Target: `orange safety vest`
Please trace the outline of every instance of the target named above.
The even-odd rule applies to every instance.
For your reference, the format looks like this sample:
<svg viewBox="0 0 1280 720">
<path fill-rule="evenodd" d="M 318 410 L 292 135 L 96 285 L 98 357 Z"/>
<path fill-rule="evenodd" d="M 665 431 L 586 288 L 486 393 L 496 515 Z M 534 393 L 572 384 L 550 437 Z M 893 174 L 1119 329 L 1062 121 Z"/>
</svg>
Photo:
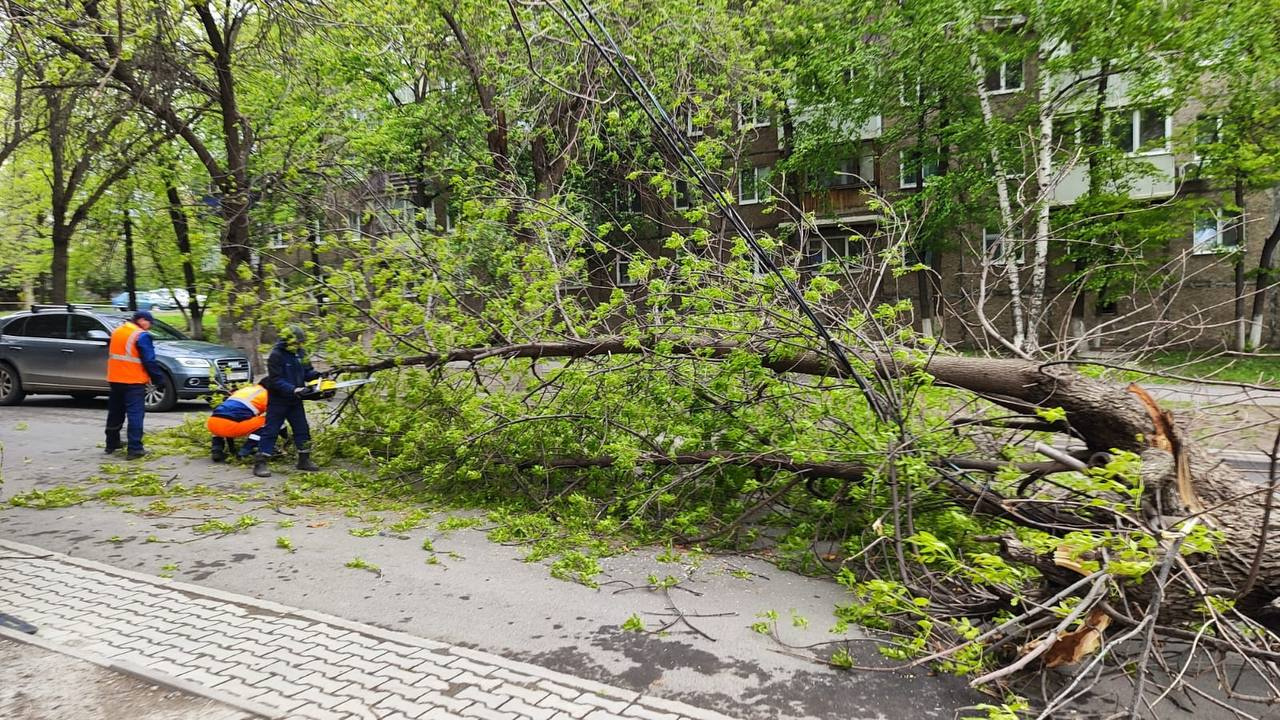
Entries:
<svg viewBox="0 0 1280 720">
<path fill-rule="evenodd" d="M 248 407 L 254 411 L 255 415 L 261 415 L 265 413 L 267 408 L 268 396 L 267 390 L 260 385 L 255 384 L 246 386 L 232 393 L 227 399 L 228 400 L 237 402 Z"/>
<path fill-rule="evenodd" d="M 132 322 L 125 322 L 113 331 L 110 341 L 107 369 L 107 381 L 111 383 L 146 384 L 150 382 L 150 377 L 144 365 L 139 351 L 136 346 L 139 336 L 145 331 Z"/>
</svg>

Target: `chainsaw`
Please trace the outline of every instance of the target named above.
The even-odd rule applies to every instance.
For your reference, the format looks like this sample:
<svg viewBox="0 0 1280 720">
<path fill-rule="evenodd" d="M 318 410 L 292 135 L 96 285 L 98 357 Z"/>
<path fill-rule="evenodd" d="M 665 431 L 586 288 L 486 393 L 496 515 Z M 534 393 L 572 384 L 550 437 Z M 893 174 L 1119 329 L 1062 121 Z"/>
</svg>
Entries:
<svg viewBox="0 0 1280 720">
<path fill-rule="evenodd" d="M 337 381 L 325 378 L 319 378 L 306 383 L 307 391 L 299 396 L 304 399 L 311 400 L 326 400 L 334 397 L 337 391 L 342 389 L 359 386 L 373 382 L 372 378 Z"/>
</svg>

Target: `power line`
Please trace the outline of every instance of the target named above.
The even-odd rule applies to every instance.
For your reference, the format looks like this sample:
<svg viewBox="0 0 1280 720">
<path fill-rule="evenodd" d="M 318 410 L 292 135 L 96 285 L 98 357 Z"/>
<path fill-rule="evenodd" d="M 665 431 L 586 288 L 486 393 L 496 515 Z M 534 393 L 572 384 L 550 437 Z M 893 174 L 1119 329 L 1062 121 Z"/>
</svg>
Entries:
<svg viewBox="0 0 1280 720">
<path fill-rule="evenodd" d="M 562 4 L 570 17 L 605 61 L 654 126 L 667 149 L 685 168 L 701 189 L 713 202 L 747 244 L 757 262 L 778 278 L 791 298 L 802 310 L 844 374 L 854 381 L 880 421 L 892 422 L 896 415 L 884 398 L 875 390 L 867 379 L 855 371 L 847 355 L 797 288 L 782 272 L 757 241 L 754 233 L 733 206 L 726 202 L 723 192 L 715 178 L 696 153 L 691 143 L 677 127 L 649 86 L 614 40 L 587 0 L 576 0 L 605 42 L 588 25 L 571 0 L 562 0 Z"/>
</svg>

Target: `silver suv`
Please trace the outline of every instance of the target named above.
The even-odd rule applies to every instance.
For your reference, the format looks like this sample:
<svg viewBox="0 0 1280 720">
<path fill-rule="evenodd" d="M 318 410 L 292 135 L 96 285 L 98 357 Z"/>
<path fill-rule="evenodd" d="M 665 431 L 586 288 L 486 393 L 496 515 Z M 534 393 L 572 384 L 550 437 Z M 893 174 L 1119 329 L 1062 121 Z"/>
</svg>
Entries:
<svg viewBox="0 0 1280 720">
<path fill-rule="evenodd" d="M 34 306 L 31 310 L 0 319 L 0 405 L 18 405 L 28 393 L 66 394 L 86 399 L 107 393 L 106 370 L 110 334 L 130 315 L 75 306 Z M 207 395 L 218 387 L 248 382 L 250 374 L 249 360 L 242 351 L 191 339 L 165 323 L 156 321 L 151 328 L 157 359 L 165 371 L 160 383 L 147 385 L 146 406 L 148 411 L 165 411 L 173 408 L 179 399 L 192 399 Z"/>
</svg>

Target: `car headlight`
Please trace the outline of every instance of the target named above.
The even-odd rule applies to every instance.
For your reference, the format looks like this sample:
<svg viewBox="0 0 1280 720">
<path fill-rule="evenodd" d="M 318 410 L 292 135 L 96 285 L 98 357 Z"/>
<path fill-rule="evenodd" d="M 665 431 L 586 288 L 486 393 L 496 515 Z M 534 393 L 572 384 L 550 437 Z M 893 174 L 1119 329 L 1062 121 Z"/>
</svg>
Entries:
<svg viewBox="0 0 1280 720">
<path fill-rule="evenodd" d="M 211 365 L 210 361 L 204 358 L 192 357 L 179 357 L 175 359 L 177 363 L 184 367 L 204 369 L 208 369 Z"/>
</svg>

